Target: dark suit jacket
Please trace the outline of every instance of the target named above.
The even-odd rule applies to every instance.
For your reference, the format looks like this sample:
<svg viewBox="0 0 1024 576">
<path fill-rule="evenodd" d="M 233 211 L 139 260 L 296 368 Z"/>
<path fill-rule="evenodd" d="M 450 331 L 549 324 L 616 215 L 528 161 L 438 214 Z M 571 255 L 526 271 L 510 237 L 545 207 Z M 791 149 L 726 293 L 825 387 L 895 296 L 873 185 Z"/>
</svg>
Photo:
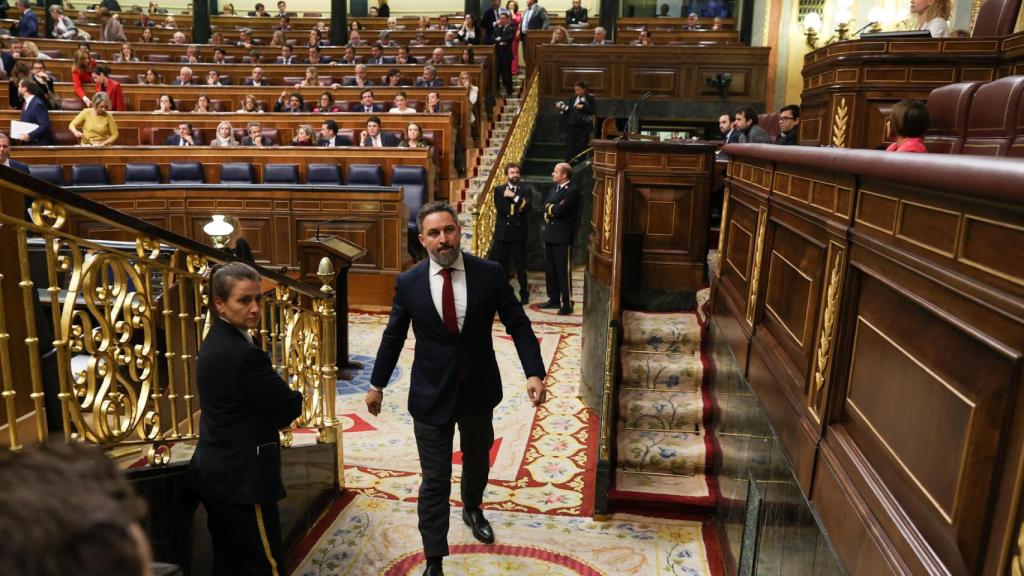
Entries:
<svg viewBox="0 0 1024 576">
<path fill-rule="evenodd" d="M 201 346 L 197 363 L 197 381 L 201 411 L 199 443 L 190 465 L 194 485 L 203 499 L 229 503 L 252 504 L 281 500 L 285 495 L 281 474 L 281 460 L 278 429 L 290 424 L 301 413 L 302 397 L 299 392 L 291 390 L 272 367 L 269 356 L 262 350 L 247 341 L 240 331 L 222 319 L 216 318 Z"/>
<path fill-rule="evenodd" d="M 585 94 L 583 104 L 583 108 L 579 109 L 575 108 L 576 97 L 574 96 L 565 101 L 567 108 L 562 113 L 568 116 L 568 124 L 571 126 L 578 126 L 593 127 L 593 115 L 596 114 L 596 104 L 593 96 L 589 94 Z"/>
<path fill-rule="evenodd" d="M 513 25 L 501 27 L 500 24 L 495 26 L 492 42 L 495 46 L 496 52 L 507 58 L 512 58 L 512 46 L 515 36 L 515 29 Z"/>
<path fill-rule="evenodd" d="M 250 77 L 244 81 L 243 85 L 250 86 L 254 86 L 254 80 Z M 265 78 L 261 82 L 260 86 L 269 86 L 270 84 L 269 80 Z"/>
<path fill-rule="evenodd" d="M 726 136 L 726 144 L 739 143 L 742 133 L 738 130 L 732 129 Z"/>
<path fill-rule="evenodd" d="M 386 387 L 405 344 L 411 322 L 417 345 L 412 368 L 408 407 L 414 419 L 433 425 L 441 425 L 452 420 L 459 394 L 464 407 L 491 411 L 502 399 L 501 379 L 492 343 L 493 320 L 497 313 L 513 340 L 526 375 L 544 378 L 545 372 L 539 346 L 528 319 L 516 298 L 500 264 L 464 253 L 467 293 L 466 314 L 460 334 L 454 337 L 447 330 L 433 303 L 429 285 L 429 260 L 424 260 L 399 276 L 396 283 L 391 315 L 380 344 L 371 377 L 372 386 Z M 460 386 L 460 373 L 466 381 Z"/>
<path fill-rule="evenodd" d="M 398 137 L 390 133 L 383 132 L 380 133 L 381 141 L 384 147 L 397 147 L 401 141 Z M 364 146 L 369 146 L 369 137 L 368 135 L 364 142 Z"/>
<path fill-rule="evenodd" d="M 239 144 L 242 146 L 254 146 L 251 136 L 244 136 Z M 264 147 L 273 145 L 267 136 L 262 136 L 262 144 Z"/>
<path fill-rule="evenodd" d="M 15 169 L 27 174 L 30 174 L 30 170 L 28 165 L 22 162 L 9 158 L 8 161 L 11 168 Z M 25 199 L 30 199 L 27 195 Z"/>
<path fill-rule="evenodd" d="M 21 37 L 37 37 L 39 28 L 38 18 L 32 10 L 30 10 L 22 14 L 21 14 L 18 26 L 18 31 L 17 35 Z"/>
<path fill-rule="evenodd" d="M 566 13 L 566 21 L 567 25 L 580 24 L 586 24 L 588 20 L 588 13 L 587 8 L 582 7 L 577 11 L 571 7 Z"/>
<path fill-rule="evenodd" d="M 33 98 L 26 109 L 20 113 L 20 121 L 33 123 L 39 126 L 30 133 L 30 139 L 28 143 L 34 145 L 49 145 L 52 143 L 51 122 L 49 117 L 47 104 L 42 97 L 37 96 Z"/>
<path fill-rule="evenodd" d="M 376 103 L 372 105 L 372 110 L 368 112 L 361 103 L 350 106 L 349 112 L 368 113 L 373 113 L 384 112 L 384 105 Z"/>
<path fill-rule="evenodd" d="M 493 237 L 494 241 L 515 242 L 525 240 L 527 231 L 527 219 L 526 215 L 530 208 L 531 203 L 532 191 L 530 187 L 520 182 L 517 191 L 518 198 L 505 198 L 504 193 L 508 184 L 495 187 L 493 191 L 496 219 Z"/>
<path fill-rule="evenodd" d="M 342 135 L 336 135 L 334 139 L 335 145 L 336 147 L 347 146 L 353 146 L 353 142 L 349 137 Z M 326 146 L 328 141 L 322 138 L 318 140 L 318 145 L 322 146 Z"/>
<path fill-rule="evenodd" d="M 352 86 L 358 86 L 356 78 L 353 77 L 346 80 L 343 85 L 351 87 Z M 373 81 L 368 78 L 365 81 L 364 87 L 370 87 L 375 85 Z"/>
<path fill-rule="evenodd" d="M 484 43 L 487 44 L 492 43 L 491 40 L 495 26 L 497 26 L 499 11 L 493 8 L 488 8 L 483 14 L 480 21 L 480 26 L 484 32 Z"/>
<path fill-rule="evenodd" d="M 574 182 L 570 181 L 565 187 L 560 189 L 555 184 L 545 199 L 544 208 L 545 223 L 542 236 L 544 242 L 554 244 L 573 244 L 579 217 L 580 203 L 580 193 Z"/>
<path fill-rule="evenodd" d="M 181 138 L 179 134 L 172 134 L 165 140 L 165 144 L 172 146 L 179 146 L 181 143 Z M 194 133 L 193 133 L 192 137 L 193 137 L 194 146 L 203 146 L 204 142 L 200 136 Z"/>
<path fill-rule="evenodd" d="M 776 136 L 774 143 L 778 145 L 798 145 L 798 129 L 794 129 L 787 133 L 779 132 Z"/>
<path fill-rule="evenodd" d="M 307 64 L 327 64 L 331 62 L 331 57 L 321 55 L 319 58 L 319 61 L 312 61 L 307 58 L 306 61 Z"/>
<path fill-rule="evenodd" d="M 527 30 L 547 29 L 549 26 L 549 21 L 546 9 L 538 4 L 534 4 L 533 10 L 527 23 Z M 525 10 L 523 14 L 525 18 Z"/>
<path fill-rule="evenodd" d="M 444 81 L 440 78 L 435 77 L 432 81 L 428 81 L 423 78 L 418 78 L 415 83 L 415 87 L 445 87 Z"/>
</svg>

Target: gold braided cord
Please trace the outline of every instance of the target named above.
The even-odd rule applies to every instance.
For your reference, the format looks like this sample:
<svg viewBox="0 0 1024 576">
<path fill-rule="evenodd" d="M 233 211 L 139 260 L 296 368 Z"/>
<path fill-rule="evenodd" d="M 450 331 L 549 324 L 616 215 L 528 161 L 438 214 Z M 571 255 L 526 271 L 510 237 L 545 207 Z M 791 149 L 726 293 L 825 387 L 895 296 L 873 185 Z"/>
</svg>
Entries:
<svg viewBox="0 0 1024 576">
<path fill-rule="evenodd" d="M 491 191 L 494 187 L 505 183 L 505 173 L 503 167 L 509 163 L 521 163 L 535 127 L 539 102 L 539 89 L 538 74 L 536 70 L 528 81 L 520 110 L 513 122 L 502 148 L 492 167 L 488 180 L 475 199 L 473 212 L 474 218 L 473 227 L 472 250 L 474 254 L 483 255 L 489 248 L 492 240 L 496 217 Z"/>
</svg>

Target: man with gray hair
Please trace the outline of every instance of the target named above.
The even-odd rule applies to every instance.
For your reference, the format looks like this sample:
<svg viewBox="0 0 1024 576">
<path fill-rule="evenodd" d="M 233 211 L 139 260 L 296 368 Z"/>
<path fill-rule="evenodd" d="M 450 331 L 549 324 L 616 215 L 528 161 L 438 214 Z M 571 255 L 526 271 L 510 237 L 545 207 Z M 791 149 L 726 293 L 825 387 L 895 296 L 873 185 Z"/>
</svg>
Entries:
<svg viewBox="0 0 1024 576">
<path fill-rule="evenodd" d="M 444 87 L 444 81 L 436 76 L 436 69 L 433 65 L 424 66 L 422 77 L 417 78 L 415 82 L 416 87 Z"/>
<path fill-rule="evenodd" d="M 287 427 L 302 413 L 302 394 L 290 388 L 273 367 L 269 355 L 255 344 L 250 331 L 260 327 L 263 295 L 258 271 L 245 263 L 234 261 L 215 269 L 211 279 L 211 294 L 216 316 L 199 350 L 197 365 L 197 380 L 201 413 L 199 442 L 190 464 L 191 479 L 207 512 L 207 522 L 213 545 L 213 574 L 279 574 L 282 555 L 280 525 L 277 502 L 286 496 L 281 471 L 279 429 Z"/>
<path fill-rule="evenodd" d="M 607 33 L 604 27 L 599 26 L 594 29 L 593 39 L 591 43 L 593 45 L 605 45 L 609 43 L 607 39 Z"/>
<path fill-rule="evenodd" d="M 546 374 L 536 336 L 500 264 L 460 252 L 461 231 L 454 208 L 443 202 L 433 202 L 421 207 L 417 217 L 419 240 L 430 257 L 398 276 L 390 317 L 377 354 L 366 398 L 368 412 L 376 417 L 381 412 L 383 395 L 405 344 L 410 323 L 417 339 L 407 406 L 414 420 L 414 430 L 422 472 L 418 503 L 419 527 L 427 560 L 426 576 L 443 575 L 442 560 L 448 553 L 448 538 L 454 428 L 458 425 L 463 455 L 461 496 L 464 505 L 462 517 L 476 539 L 486 544 L 494 543 L 495 533 L 480 509 L 489 472 L 489 454 L 494 438 L 492 411 L 502 399 L 502 384 L 493 346 L 494 316 L 498 315 L 514 343 L 527 379 L 527 394 L 534 406 L 542 404 L 547 396 L 543 380 Z"/>
</svg>

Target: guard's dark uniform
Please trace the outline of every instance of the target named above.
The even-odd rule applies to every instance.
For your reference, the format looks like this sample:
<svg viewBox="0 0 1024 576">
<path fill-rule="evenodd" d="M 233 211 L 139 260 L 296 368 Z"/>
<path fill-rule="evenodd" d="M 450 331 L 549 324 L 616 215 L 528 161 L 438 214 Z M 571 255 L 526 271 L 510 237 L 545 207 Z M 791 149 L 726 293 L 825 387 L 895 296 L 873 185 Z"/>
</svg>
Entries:
<svg viewBox="0 0 1024 576">
<path fill-rule="evenodd" d="M 281 457 L 278 430 L 289 425 L 301 413 L 302 395 L 289 388 L 273 368 L 267 354 L 248 340 L 240 330 L 221 318 L 216 318 L 203 342 L 198 356 L 197 379 L 201 411 L 199 443 L 190 465 L 193 483 L 207 512 L 214 553 L 213 575 L 277 575 L 286 573 L 281 564 L 281 538 L 277 502 L 285 496 L 281 473 Z"/>
<path fill-rule="evenodd" d="M 528 286 L 526 268 L 527 212 L 530 210 L 532 191 L 529 187 L 521 183 L 517 185 L 507 184 L 495 187 L 493 191 L 496 220 L 489 258 L 501 264 L 508 274 L 511 259 L 514 263 L 520 287 L 520 300 L 525 302 L 528 297 Z M 517 194 L 511 198 L 505 197 L 504 192 L 509 188 Z"/>
<path fill-rule="evenodd" d="M 546 261 L 545 279 L 549 303 L 559 303 L 561 312 L 571 311 L 572 303 L 570 299 L 571 277 L 571 259 L 572 247 L 578 223 L 580 198 L 579 189 L 569 180 L 562 185 L 555 184 L 545 199 L 544 214 L 545 223 L 542 237 L 545 243 Z"/>
<path fill-rule="evenodd" d="M 501 26 L 499 22 L 494 29 L 493 42 L 495 46 L 497 65 L 497 72 L 498 88 L 504 83 L 505 91 L 507 96 L 512 96 L 513 92 L 512 67 L 513 58 L 512 45 L 515 35 L 515 30 L 513 25 Z"/>
</svg>

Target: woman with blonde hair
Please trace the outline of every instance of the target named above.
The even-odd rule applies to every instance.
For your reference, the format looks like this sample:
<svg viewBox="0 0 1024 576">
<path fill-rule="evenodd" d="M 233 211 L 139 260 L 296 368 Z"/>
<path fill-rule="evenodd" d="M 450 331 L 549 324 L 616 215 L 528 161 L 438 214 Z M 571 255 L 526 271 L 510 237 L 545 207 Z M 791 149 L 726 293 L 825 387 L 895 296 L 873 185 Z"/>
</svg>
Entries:
<svg viewBox="0 0 1024 576">
<path fill-rule="evenodd" d="M 303 124 L 298 127 L 296 131 L 295 136 L 291 143 L 292 146 L 314 146 L 317 142 L 317 137 L 316 132 L 311 125 Z"/>
<path fill-rule="evenodd" d="M 227 121 L 223 121 L 218 124 L 215 136 L 210 143 L 210 147 L 232 147 L 239 146 L 239 142 L 233 137 L 233 127 L 231 123 Z"/>
<path fill-rule="evenodd" d="M 211 108 L 210 100 L 208 96 L 204 94 L 202 94 L 197 97 L 196 103 L 191 113 L 210 113 L 214 111 Z"/>
<path fill-rule="evenodd" d="M 113 144 L 118 139 L 118 129 L 113 115 L 108 111 L 111 105 L 108 95 L 103 92 L 97 92 L 92 98 L 92 106 L 81 111 L 69 124 L 69 128 L 73 135 L 79 139 L 82 145 L 101 146 Z"/>
<path fill-rule="evenodd" d="M 553 44 L 568 44 L 572 43 L 572 39 L 567 30 L 562 26 L 554 26 L 550 43 Z"/>
<path fill-rule="evenodd" d="M 264 111 L 259 108 L 256 96 L 252 94 L 248 94 L 244 96 L 242 106 L 237 112 L 240 113 L 261 113 Z"/>
<path fill-rule="evenodd" d="M 910 5 L 911 14 L 916 18 L 916 30 L 928 30 L 933 38 L 942 38 L 950 36 L 948 22 L 951 12 L 950 0 L 911 0 Z"/>
<path fill-rule="evenodd" d="M 294 86 L 298 88 L 305 87 L 321 87 L 322 83 L 320 82 L 317 68 L 314 66 L 308 66 L 305 70 L 305 78 L 299 83 Z"/>
<path fill-rule="evenodd" d="M 272 38 L 270 44 L 271 47 L 279 47 L 283 46 L 287 44 L 287 39 L 284 32 L 280 30 L 277 30 L 273 32 Z"/>
<path fill-rule="evenodd" d="M 222 8 L 221 13 L 222 16 L 236 16 L 236 11 L 232 3 L 228 3 Z"/>
</svg>

